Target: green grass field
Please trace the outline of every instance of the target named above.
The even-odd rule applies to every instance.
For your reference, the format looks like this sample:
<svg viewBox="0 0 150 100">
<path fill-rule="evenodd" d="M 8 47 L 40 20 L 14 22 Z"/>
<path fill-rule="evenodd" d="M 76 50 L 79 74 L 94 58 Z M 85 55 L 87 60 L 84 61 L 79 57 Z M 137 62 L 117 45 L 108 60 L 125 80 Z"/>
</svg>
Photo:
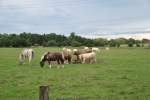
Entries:
<svg viewBox="0 0 150 100">
<path fill-rule="evenodd" d="M 75 64 L 65 65 L 65 69 L 58 69 L 54 67 L 50 70 L 47 65 L 43 68 L 40 67 L 39 63 L 41 55 L 46 51 L 59 51 L 63 48 L 34 48 L 36 56 L 34 60 L 32 61 L 30 65 L 27 63 L 23 65 L 18 65 L 18 58 L 20 51 L 21 53 L 22 48 L 0 48 L 0 100 L 38 100 L 39 96 L 39 85 L 49 85 L 50 89 L 50 96 L 51 100 L 150 100 L 150 49 L 142 48 L 112 48 L 108 51 L 102 49 L 100 53 L 97 54 L 97 60 L 98 60 L 97 64 Z"/>
</svg>

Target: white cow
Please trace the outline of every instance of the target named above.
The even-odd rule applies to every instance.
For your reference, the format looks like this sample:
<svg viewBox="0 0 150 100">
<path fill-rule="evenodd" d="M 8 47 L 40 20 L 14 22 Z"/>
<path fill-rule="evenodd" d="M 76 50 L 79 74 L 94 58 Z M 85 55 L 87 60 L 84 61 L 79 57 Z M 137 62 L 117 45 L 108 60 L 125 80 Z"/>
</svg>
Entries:
<svg viewBox="0 0 150 100">
<path fill-rule="evenodd" d="M 87 63 L 85 62 L 92 63 L 96 62 L 96 56 L 95 52 L 90 52 L 92 53 L 87 53 L 81 54 L 79 55 L 79 59 L 80 59 L 82 63 Z"/>
<path fill-rule="evenodd" d="M 72 53 L 72 50 L 68 48 L 65 48 L 64 46 L 63 51 L 68 51 L 66 52 Z"/>
<path fill-rule="evenodd" d="M 73 49 L 73 52 L 77 52 L 79 50 L 77 49 Z"/>
<path fill-rule="evenodd" d="M 89 49 L 89 47 L 84 47 L 84 49 Z"/>
<path fill-rule="evenodd" d="M 92 52 L 99 52 L 100 51 L 99 48 L 93 47 L 92 48 Z"/>
<path fill-rule="evenodd" d="M 63 47 L 65 48 L 63 48 L 63 52 L 65 59 L 65 63 L 68 64 L 69 63 L 70 65 L 72 56 L 72 50 L 68 48 Z"/>
<path fill-rule="evenodd" d="M 104 49 L 108 50 L 111 48 L 107 47 Z"/>
</svg>

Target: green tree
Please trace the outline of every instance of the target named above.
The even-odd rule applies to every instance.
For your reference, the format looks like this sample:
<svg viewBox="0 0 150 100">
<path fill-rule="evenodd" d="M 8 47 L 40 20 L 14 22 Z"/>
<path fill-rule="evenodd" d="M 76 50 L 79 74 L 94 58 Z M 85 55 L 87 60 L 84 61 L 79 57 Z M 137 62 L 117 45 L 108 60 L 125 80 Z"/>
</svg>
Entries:
<svg viewBox="0 0 150 100">
<path fill-rule="evenodd" d="M 109 42 L 109 46 L 112 47 L 116 47 L 116 43 L 114 39 L 111 39 Z"/>
<path fill-rule="evenodd" d="M 133 47 L 135 43 L 135 40 L 131 38 L 129 39 L 128 40 L 128 47 Z"/>
<path fill-rule="evenodd" d="M 56 41 L 55 40 L 51 40 L 49 41 L 48 42 L 48 46 L 57 46 L 58 45 Z"/>
<path fill-rule="evenodd" d="M 99 38 L 98 38 L 94 40 L 95 42 L 95 46 L 104 46 L 108 44 L 108 43 L 107 39 Z"/>
<path fill-rule="evenodd" d="M 81 43 L 77 41 L 72 41 L 71 46 L 76 47 L 81 46 Z"/>
</svg>

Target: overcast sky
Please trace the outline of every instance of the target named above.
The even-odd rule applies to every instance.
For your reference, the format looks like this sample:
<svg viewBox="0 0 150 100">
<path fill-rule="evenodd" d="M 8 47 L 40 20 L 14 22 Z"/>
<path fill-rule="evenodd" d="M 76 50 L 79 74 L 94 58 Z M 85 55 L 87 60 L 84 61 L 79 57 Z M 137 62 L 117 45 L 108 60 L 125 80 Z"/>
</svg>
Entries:
<svg viewBox="0 0 150 100">
<path fill-rule="evenodd" d="M 139 32 L 150 31 L 150 0 L 0 0 L 0 32 L 2 33 L 6 32 L 11 33 L 29 32 L 40 33 L 49 33 L 53 32 L 66 35 L 72 32 L 75 32 L 83 36 L 90 37 L 96 37 L 100 36 L 109 38 L 119 36 L 125 36 L 125 37 L 133 35 L 140 35 L 140 33 L 136 34 L 134 32 Z M 150 34 L 148 33 L 142 33 L 144 37 L 150 36 Z M 133 32 L 134 33 L 127 33 L 129 32 Z"/>
</svg>

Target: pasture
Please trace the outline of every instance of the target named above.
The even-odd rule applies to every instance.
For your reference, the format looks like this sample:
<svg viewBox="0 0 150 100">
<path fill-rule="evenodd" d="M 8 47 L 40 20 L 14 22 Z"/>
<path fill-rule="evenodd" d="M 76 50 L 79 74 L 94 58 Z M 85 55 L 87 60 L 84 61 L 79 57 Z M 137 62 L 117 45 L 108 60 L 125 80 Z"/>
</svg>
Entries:
<svg viewBox="0 0 150 100">
<path fill-rule="evenodd" d="M 51 100 L 149 100 L 150 98 L 150 49 L 142 48 L 112 48 L 107 51 L 103 49 L 97 55 L 97 59 L 99 61 L 95 64 L 71 64 L 67 65 L 62 69 L 58 69 L 52 65 L 52 69 L 49 69 L 48 65 L 46 65 L 42 69 L 39 64 L 41 55 L 46 51 L 59 51 L 63 48 L 54 48 L 34 48 L 35 52 L 35 58 L 29 66 L 28 61 L 23 65 L 18 65 L 18 58 L 20 51 L 21 53 L 22 48 L 0 48 L 0 100 L 38 100 L 39 96 L 39 85 L 49 85 L 50 89 L 50 93 L 49 93 Z"/>
</svg>

